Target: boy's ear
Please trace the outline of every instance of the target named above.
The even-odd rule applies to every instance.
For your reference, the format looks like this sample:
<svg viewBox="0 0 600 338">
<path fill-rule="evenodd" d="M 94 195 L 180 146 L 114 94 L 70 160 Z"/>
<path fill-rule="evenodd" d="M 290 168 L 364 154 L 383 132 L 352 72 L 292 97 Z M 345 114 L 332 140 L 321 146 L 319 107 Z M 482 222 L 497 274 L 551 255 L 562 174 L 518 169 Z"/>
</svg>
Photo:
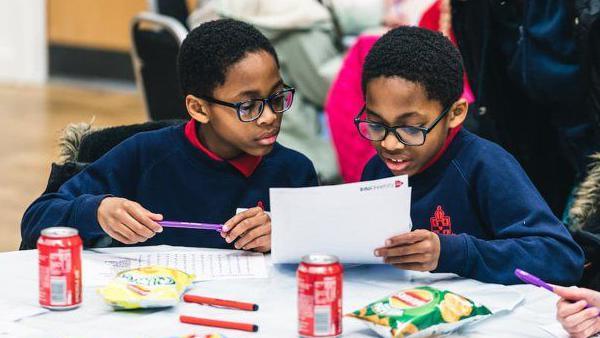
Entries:
<svg viewBox="0 0 600 338">
<path fill-rule="evenodd" d="M 461 98 L 455 102 L 448 113 L 449 117 L 448 119 L 449 123 L 448 128 L 454 128 L 458 126 L 463 123 L 466 118 L 468 109 L 468 103 L 465 98 Z"/>
<path fill-rule="evenodd" d="M 186 106 L 188 113 L 191 117 L 199 122 L 204 124 L 208 123 L 210 119 L 208 114 L 206 113 L 207 105 L 204 101 L 192 95 L 187 95 L 185 99 Z"/>
</svg>

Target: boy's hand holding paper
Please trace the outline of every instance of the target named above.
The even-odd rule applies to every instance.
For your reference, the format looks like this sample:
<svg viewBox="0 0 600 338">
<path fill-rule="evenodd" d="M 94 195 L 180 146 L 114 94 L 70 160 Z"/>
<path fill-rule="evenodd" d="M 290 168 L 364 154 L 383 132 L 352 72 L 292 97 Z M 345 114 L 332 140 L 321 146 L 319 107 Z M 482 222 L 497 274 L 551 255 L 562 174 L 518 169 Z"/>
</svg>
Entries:
<svg viewBox="0 0 600 338">
<path fill-rule="evenodd" d="M 431 271 L 437 268 L 440 252 L 440 241 L 437 234 L 428 230 L 418 229 L 418 230 L 392 237 L 385 242 L 385 246 L 375 250 L 375 256 L 384 258 L 384 262 L 405 270 Z"/>
</svg>

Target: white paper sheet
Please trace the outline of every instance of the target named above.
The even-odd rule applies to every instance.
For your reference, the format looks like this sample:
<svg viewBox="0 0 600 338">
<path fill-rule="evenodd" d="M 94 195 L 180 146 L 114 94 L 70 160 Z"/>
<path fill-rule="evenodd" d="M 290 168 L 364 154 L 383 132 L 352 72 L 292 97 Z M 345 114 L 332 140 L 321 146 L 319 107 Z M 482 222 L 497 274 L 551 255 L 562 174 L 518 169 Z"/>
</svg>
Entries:
<svg viewBox="0 0 600 338">
<path fill-rule="evenodd" d="M 21 324 L 13 322 L 8 322 L 0 321 L 0 337 L 20 338 L 23 337 L 31 338 L 38 337 L 48 337 L 48 333 L 43 330 L 39 329 L 31 328 Z"/>
<path fill-rule="evenodd" d="M 410 207 L 411 190 L 406 176 L 399 176 L 379 180 L 332 186 L 304 188 L 270 188 L 270 198 L 272 218 L 272 259 L 274 263 L 298 263 L 303 255 L 314 253 L 323 253 L 337 255 L 343 263 L 383 263 L 382 259 L 373 255 L 374 248 L 383 246 L 386 239 L 411 230 Z"/>
<path fill-rule="evenodd" d="M 87 270 L 84 266 L 84 274 L 92 274 L 94 279 L 106 280 L 112 278 L 120 271 L 151 265 L 166 266 L 179 269 L 196 276 L 195 281 L 201 281 L 221 279 L 260 278 L 268 278 L 265 256 L 261 253 L 247 252 L 236 250 L 196 250 L 194 251 L 171 251 L 149 252 L 133 252 L 114 254 L 103 254 L 91 256 L 93 261 Z"/>
</svg>

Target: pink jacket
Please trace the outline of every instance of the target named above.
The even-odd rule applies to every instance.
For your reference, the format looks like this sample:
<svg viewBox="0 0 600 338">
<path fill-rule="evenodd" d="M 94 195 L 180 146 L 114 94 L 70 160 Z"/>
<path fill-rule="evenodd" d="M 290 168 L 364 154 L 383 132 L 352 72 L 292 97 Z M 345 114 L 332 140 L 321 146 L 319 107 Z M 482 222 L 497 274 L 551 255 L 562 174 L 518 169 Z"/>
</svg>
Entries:
<svg viewBox="0 0 600 338">
<path fill-rule="evenodd" d="M 376 152 L 368 141 L 362 138 L 358 133 L 352 119 L 358 114 L 364 103 L 361 85 L 361 76 L 364 60 L 370 49 L 380 36 L 366 35 L 358 38 L 356 42 L 347 53 L 342 66 L 330 89 L 325 105 L 325 114 L 327 115 L 332 139 L 335 148 L 342 177 L 345 182 L 352 182 L 359 181 L 364 167 L 367 162 Z"/>
</svg>

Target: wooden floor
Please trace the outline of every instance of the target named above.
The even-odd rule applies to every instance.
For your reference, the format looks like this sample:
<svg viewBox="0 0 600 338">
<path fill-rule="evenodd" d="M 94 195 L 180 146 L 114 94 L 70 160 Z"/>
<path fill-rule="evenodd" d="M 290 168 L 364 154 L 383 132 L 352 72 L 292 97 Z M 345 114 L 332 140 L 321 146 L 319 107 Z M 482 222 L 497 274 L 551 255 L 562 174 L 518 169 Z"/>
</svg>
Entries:
<svg viewBox="0 0 600 338">
<path fill-rule="evenodd" d="M 127 124 L 144 121 L 146 117 L 141 97 L 132 89 L 106 89 L 75 84 L 52 83 L 41 87 L 0 85 L 0 251 L 16 250 L 20 241 L 20 220 L 26 208 L 43 190 L 47 182 L 51 162 L 58 159 L 57 140 L 63 127 L 72 122 L 89 122 L 95 117 L 95 125 L 103 126 Z"/>
</svg>

